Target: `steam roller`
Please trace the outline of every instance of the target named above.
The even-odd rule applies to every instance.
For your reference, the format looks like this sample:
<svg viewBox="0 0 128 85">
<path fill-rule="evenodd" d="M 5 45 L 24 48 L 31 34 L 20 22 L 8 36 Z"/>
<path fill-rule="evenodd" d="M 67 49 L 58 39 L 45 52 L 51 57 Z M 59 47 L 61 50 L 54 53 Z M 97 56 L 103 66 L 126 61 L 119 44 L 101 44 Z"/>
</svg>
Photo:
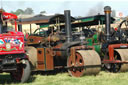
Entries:
<svg viewBox="0 0 128 85">
<path fill-rule="evenodd" d="M 127 64 L 128 60 L 128 57 L 127 52 L 128 54 L 128 49 L 115 49 L 115 51 L 119 54 L 115 55 L 115 56 L 117 59 L 119 55 L 119 59 L 122 61 L 124 61 L 124 63 L 120 65 L 119 63 L 120 67 L 120 72 L 124 72 L 128 71 L 128 62 Z"/>
<path fill-rule="evenodd" d="M 99 73 L 101 69 L 101 62 L 100 57 L 97 53 L 96 51 L 92 50 L 78 50 L 75 55 L 73 59 L 73 56 L 70 56 L 68 59 L 67 63 L 67 67 L 69 67 L 68 71 L 71 76 L 78 77 L 85 75 L 95 75 Z"/>
</svg>

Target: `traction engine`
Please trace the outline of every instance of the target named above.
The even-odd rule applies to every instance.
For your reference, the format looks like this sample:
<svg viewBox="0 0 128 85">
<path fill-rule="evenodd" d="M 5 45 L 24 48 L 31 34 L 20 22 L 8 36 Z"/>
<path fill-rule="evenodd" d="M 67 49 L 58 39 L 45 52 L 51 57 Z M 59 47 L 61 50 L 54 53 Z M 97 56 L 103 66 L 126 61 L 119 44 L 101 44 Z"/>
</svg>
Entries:
<svg viewBox="0 0 128 85">
<path fill-rule="evenodd" d="M 10 13 L 4 12 L 1 10 L 0 11 L 0 71 L 1 73 L 4 72 L 10 73 L 11 77 L 14 81 L 23 82 L 27 81 L 30 75 L 31 70 L 30 69 L 30 64 L 26 55 L 25 56 L 24 43 L 24 36 L 22 32 L 17 31 L 17 22 L 16 24 L 17 16 L 15 15 Z M 11 30 L 11 26 L 8 25 L 12 23 L 10 22 L 15 22 L 15 31 L 9 31 L 14 29 L 12 28 Z"/>
<path fill-rule="evenodd" d="M 85 74 L 98 74 L 100 71 L 101 66 L 101 62 L 100 57 L 96 51 L 94 51 L 93 47 L 89 46 L 85 46 L 85 43 L 81 41 L 83 40 L 78 41 L 74 41 L 73 38 L 75 35 L 72 34 L 71 23 L 71 19 L 70 12 L 71 11 L 67 10 L 64 12 L 65 16 L 65 26 L 64 30 L 67 32 L 63 33 L 58 29 L 54 30 L 54 28 L 50 28 L 49 31 L 51 32 L 46 32 L 47 36 L 42 34 L 45 32 L 42 27 L 43 32 L 39 35 L 30 34 L 27 39 L 27 46 L 25 47 L 26 51 L 26 53 L 29 57 L 29 58 L 32 63 L 34 72 L 35 71 L 46 71 L 53 70 L 59 68 L 67 68 L 70 75 L 75 77 L 79 77 L 84 75 Z"/>
<path fill-rule="evenodd" d="M 106 18 L 105 21 L 106 19 L 105 31 L 104 35 L 101 36 L 102 42 L 102 46 L 101 51 L 104 55 L 104 57 L 101 57 L 103 65 L 104 65 L 105 69 L 106 69 L 111 72 L 121 72 L 128 71 L 128 57 L 127 52 L 128 54 L 128 49 L 127 38 L 125 33 L 121 28 L 121 27 L 120 25 L 117 30 L 117 27 L 112 33 L 110 29 L 111 28 L 110 26 L 111 18 L 110 20 L 111 14 L 111 7 L 107 6 L 104 9 L 105 14 Z"/>
</svg>

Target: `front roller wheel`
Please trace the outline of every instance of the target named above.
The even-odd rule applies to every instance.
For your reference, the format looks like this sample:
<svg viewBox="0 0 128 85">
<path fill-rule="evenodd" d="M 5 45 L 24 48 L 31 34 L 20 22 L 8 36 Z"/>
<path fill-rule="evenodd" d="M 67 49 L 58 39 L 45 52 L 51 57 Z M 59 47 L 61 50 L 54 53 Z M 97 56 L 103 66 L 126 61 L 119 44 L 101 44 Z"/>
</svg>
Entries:
<svg viewBox="0 0 128 85">
<path fill-rule="evenodd" d="M 122 64 L 120 63 L 105 63 L 104 66 L 105 70 L 107 70 L 107 71 L 115 73 L 119 72 Z M 120 55 L 116 52 L 114 52 L 114 60 L 121 60 L 121 59 Z M 107 54 L 106 54 L 106 56 L 109 56 Z M 107 57 L 105 57 L 107 58 L 109 57 Z"/>
<path fill-rule="evenodd" d="M 24 64 L 20 64 L 17 66 L 17 70 L 13 72 L 10 73 L 12 80 L 14 80 L 14 81 L 23 83 L 27 81 L 29 78 L 31 73 L 31 69 L 30 64 L 28 60 L 24 60 Z"/>
<path fill-rule="evenodd" d="M 78 50 L 80 51 L 77 51 L 75 55 L 77 56 L 75 56 L 75 60 L 74 64 L 73 61 L 71 57 L 69 57 L 67 63 L 67 67 L 69 67 L 68 71 L 71 76 L 78 77 L 85 75 L 87 75 L 92 74 L 90 75 L 94 74 L 95 75 L 99 73 L 101 68 L 100 64 L 101 66 L 101 62 L 100 57 L 95 51 L 91 50 L 85 50 L 87 51 L 83 50 Z"/>
<path fill-rule="evenodd" d="M 128 49 L 115 49 L 116 53 L 117 51 L 120 56 L 121 60 L 121 61 L 125 61 L 128 62 L 128 57 L 127 52 L 128 54 Z M 120 72 L 124 72 L 128 71 L 128 63 L 125 63 L 121 64 Z"/>
</svg>

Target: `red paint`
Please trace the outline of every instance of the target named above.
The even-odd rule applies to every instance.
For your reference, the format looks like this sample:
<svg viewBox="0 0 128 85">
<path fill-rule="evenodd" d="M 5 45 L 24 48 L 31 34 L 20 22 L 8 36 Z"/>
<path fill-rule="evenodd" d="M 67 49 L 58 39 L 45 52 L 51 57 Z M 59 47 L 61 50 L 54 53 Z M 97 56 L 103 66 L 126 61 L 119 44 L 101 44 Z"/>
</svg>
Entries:
<svg viewBox="0 0 128 85">
<path fill-rule="evenodd" d="M 2 14 L 3 20 L 10 19 L 12 20 L 13 18 L 15 25 L 15 32 L 11 31 L 7 33 L 0 34 L 0 55 L 7 54 L 14 54 L 25 53 L 24 48 L 24 36 L 22 32 L 17 32 L 17 24 L 16 19 L 17 21 L 17 16 L 15 14 L 4 12 L 2 12 Z"/>
<path fill-rule="evenodd" d="M 116 31 L 119 29 L 117 28 L 113 29 Z"/>
<path fill-rule="evenodd" d="M 24 48 L 24 36 L 22 32 L 10 32 L 8 33 L 0 34 L 0 55 L 7 54 L 14 54 L 25 53 Z"/>
<path fill-rule="evenodd" d="M 2 12 L 3 16 L 3 19 L 14 19 L 15 21 L 14 21 L 15 25 L 15 30 L 17 33 L 17 24 L 16 20 L 19 18 L 14 14 L 5 12 Z"/>
<path fill-rule="evenodd" d="M 114 49 L 117 48 L 121 48 L 119 47 L 124 46 L 128 47 L 128 44 L 112 44 L 114 45 L 110 45 L 108 46 L 109 54 L 109 60 L 114 60 Z"/>
<path fill-rule="evenodd" d="M 103 60 L 102 63 L 128 63 L 128 61 L 124 61 L 116 60 Z"/>
<path fill-rule="evenodd" d="M 3 18 L 6 19 L 18 19 L 16 15 L 11 13 L 3 12 L 2 15 L 3 13 Z"/>
</svg>

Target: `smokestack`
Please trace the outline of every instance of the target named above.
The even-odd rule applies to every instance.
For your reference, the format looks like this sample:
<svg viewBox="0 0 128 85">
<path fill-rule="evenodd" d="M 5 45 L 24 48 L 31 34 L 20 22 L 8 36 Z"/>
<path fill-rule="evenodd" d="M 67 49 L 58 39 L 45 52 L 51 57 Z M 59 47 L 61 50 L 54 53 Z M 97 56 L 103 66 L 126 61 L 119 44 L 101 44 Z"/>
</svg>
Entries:
<svg viewBox="0 0 128 85">
<path fill-rule="evenodd" d="M 111 7 L 110 6 L 106 6 L 104 7 L 105 17 L 105 22 L 106 20 L 105 28 L 106 40 L 109 41 L 110 39 L 110 28 L 111 16 Z"/>
<path fill-rule="evenodd" d="M 66 32 L 67 42 L 71 42 L 72 40 L 72 36 L 71 31 L 72 33 L 71 28 L 71 21 L 70 10 L 66 10 L 64 11 L 65 19 L 65 26 Z"/>
</svg>

